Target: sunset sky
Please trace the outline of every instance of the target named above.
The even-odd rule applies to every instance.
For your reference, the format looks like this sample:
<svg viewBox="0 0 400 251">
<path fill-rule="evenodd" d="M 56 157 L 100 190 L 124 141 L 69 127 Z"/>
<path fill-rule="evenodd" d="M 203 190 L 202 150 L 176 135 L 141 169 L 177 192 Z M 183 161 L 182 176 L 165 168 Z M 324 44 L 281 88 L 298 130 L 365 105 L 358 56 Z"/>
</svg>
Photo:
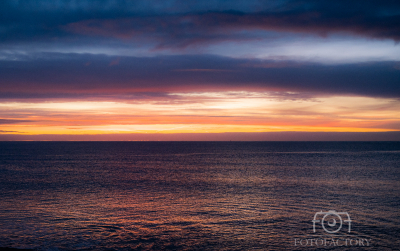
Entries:
<svg viewBox="0 0 400 251">
<path fill-rule="evenodd" d="M 309 0 L 256 1 L 252 0 L 235 1 L 105 0 L 94 1 L 84 0 L 59 1 L 51 0 L 0 1 L 0 140 L 400 140 L 400 1 L 382 0 L 323 1 Z"/>
</svg>

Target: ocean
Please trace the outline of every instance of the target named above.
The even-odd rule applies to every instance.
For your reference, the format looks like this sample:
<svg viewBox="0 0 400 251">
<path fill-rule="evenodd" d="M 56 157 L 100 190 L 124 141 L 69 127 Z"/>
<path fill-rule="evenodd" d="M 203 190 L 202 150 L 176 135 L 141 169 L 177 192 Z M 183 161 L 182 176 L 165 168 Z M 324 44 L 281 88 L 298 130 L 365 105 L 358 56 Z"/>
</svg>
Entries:
<svg viewBox="0 0 400 251">
<path fill-rule="evenodd" d="M 317 250 L 400 250 L 400 142 L 0 142 L 0 247 L 33 249 L 38 250 Z"/>
</svg>

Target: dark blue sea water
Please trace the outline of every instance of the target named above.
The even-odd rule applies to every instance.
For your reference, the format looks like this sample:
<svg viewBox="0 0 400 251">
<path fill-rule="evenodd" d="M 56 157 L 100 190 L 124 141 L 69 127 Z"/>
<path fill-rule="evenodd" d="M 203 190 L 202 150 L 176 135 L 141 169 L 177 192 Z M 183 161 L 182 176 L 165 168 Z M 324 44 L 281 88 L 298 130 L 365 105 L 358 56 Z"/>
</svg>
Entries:
<svg viewBox="0 0 400 251">
<path fill-rule="evenodd" d="M 0 247 L 27 248 L 41 250 L 312 250 L 319 248 L 330 250 L 399 250 L 400 242 L 400 142 L 0 142 Z"/>
</svg>

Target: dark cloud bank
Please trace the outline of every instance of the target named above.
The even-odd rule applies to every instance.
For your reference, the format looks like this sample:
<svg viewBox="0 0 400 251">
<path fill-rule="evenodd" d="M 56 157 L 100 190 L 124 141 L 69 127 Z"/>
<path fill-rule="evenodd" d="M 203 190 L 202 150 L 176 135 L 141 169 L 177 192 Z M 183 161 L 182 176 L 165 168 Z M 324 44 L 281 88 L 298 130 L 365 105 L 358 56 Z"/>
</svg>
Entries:
<svg viewBox="0 0 400 251">
<path fill-rule="evenodd" d="M 157 37 L 160 41 L 160 46 L 184 46 L 192 43 L 205 42 L 215 39 L 224 39 L 224 34 L 233 30 L 251 30 L 255 29 L 313 33 L 324 35 L 334 32 L 346 32 L 369 37 L 395 39 L 397 42 L 400 38 L 400 2 L 393 0 L 358 0 L 346 1 L 342 0 L 330 1 L 307 0 L 265 1 L 157 1 L 139 1 L 107 0 L 91 1 L 87 0 L 77 1 L 55 1 L 47 0 L 35 1 L 31 0 L 19 1 L 4 0 L 0 2 L 0 8 L 1 40 L 18 42 L 32 40 L 42 40 L 68 38 L 75 40 L 82 36 L 112 36 L 122 38 L 131 38 L 139 36 Z"/>
<path fill-rule="evenodd" d="M 154 134 L 150 133 L 146 134 L 113 134 L 91 135 L 54 135 L 50 134 L 44 135 L 32 135 L 10 134 L 0 134 L 0 140 L 5 141 L 16 141 L 21 140 L 38 141 L 42 140 L 57 141 L 143 141 L 226 141 L 400 141 L 400 132 L 263 132 L 259 133 L 194 133 Z"/>
<path fill-rule="evenodd" d="M 156 92 L 242 90 L 282 91 L 311 92 L 320 95 L 324 94 L 329 95 L 337 94 L 400 98 L 400 71 L 398 62 L 384 62 L 330 65 L 291 62 L 238 59 L 207 55 L 145 57 L 113 57 L 97 55 L 61 54 L 43 54 L 26 60 L 6 61 L 0 61 L 0 78 L 2 82 L 0 89 L 0 98 L 59 97 L 72 97 L 89 96 L 131 94 L 141 92 Z"/>
</svg>

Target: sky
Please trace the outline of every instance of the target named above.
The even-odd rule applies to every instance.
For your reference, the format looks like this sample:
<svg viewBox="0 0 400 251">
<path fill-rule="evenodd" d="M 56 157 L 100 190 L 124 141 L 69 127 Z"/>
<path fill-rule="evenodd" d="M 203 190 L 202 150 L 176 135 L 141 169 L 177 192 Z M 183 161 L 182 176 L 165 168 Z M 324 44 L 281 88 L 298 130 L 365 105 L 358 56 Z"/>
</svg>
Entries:
<svg viewBox="0 0 400 251">
<path fill-rule="evenodd" d="M 318 0 L 234 0 L 230 1 L 140 0 L 135 1 L 111 0 L 2 0 L 0 4 L 0 140 L 400 140 L 400 0 L 382 0 L 322 1 Z"/>
</svg>

